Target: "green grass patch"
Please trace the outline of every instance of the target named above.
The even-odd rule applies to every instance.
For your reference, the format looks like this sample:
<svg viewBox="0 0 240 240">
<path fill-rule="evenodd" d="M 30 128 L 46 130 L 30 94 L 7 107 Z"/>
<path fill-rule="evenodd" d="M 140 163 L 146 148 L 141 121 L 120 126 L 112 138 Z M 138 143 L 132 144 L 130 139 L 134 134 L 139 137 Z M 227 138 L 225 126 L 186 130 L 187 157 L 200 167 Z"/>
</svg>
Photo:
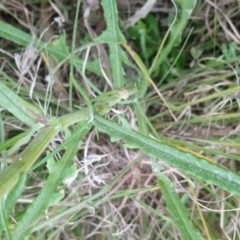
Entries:
<svg viewBox="0 0 240 240">
<path fill-rule="evenodd" d="M 140 4 L 141 10 L 146 15 L 142 16 L 131 1 L 128 6 L 110 0 L 101 0 L 101 5 L 78 1 L 74 4 L 70 1 L 65 3 L 42 1 L 28 1 L 27 6 L 20 2 L 12 7 L 7 3 L 0 4 L 3 13 L 0 19 L 0 56 L 3 61 L 0 72 L 0 146 L 1 160 L 0 183 L 0 236 L 4 239 L 192 239 L 239 239 L 238 211 L 240 191 L 239 162 L 239 126 L 238 122 L 240 105 L 239 98 L 239 73 L 238 24 L 235 20 L 235 14 L 239 7 L 237 1 L 227 5 L 231 11 L 225 13 L 219 6 L 202 1 L 191 0 L 168 3 L 164 12 L 159 0 L 149 10 L 147 4 Z M 137 20 L 135 25 L 129 26 L 129 15 L 133 15 Z"/>
</svg>

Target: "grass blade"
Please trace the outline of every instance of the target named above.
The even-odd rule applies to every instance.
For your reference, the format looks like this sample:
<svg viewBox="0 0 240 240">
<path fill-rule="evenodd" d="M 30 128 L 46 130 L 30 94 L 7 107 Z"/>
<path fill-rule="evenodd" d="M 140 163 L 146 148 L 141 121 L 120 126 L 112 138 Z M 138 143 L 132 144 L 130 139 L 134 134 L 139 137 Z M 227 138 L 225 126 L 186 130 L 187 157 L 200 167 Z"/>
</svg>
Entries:
<svg viewBox="0 0 240 240">
<path fill-rule="evenodd" d="M 167 34 L 167 36 L 170 30 L 170 35 L 168 39 L 168 41 L 165 47 L 162 45 L 166 42 L 164 41 L 163 40 L 163 44 L 161 44 L 152 64 L 152 65 L 149 70 L 149 74 L 151 75 L 153 71 L 158 71 L 159 66 L 165 61 L 168 55 L 173 47 L 179 45 L 181 42 L 182 33 L 187 23 L 189 18 L 192 13 L 197 2 L 197 0 L 177 0 L 179 1 L 175 1 L 181 6 L 181 14 L 177 13 L 177 15 L 180 15 L 180 17 L 176 16 L 179 19 L 174 19 L 171 24 Z M 176 7 L 176 5 L 174 2 L 174 6 Z M 177 8 L 176 11 L 178 10 Z"/>
<path fill-rule="evenodd" d="M 158 180 L 158 185 L 160 186 L 163 197 L 167 205 L 167 207 L 181 235 L 182 239 L 187 240 L 201 240 L 200 234 L 195 230 L 192 223 L 189 219 L 188 214 L 186 209 L 182 203 L 179 197 L 175 191 L 173 185 L 169 179 L 163 175 L 162 174 L 158 174 L 157 176 Z"/>
<path fill-rule="evenodd" d="M 60 129 L 61 128 L 57 128 L 54 126 L 49 126 L 44 128 L 24 150 L 20 155 L 18 159 L 14 161 L 11 165 L 2 171 L 0 173 L 0 199 L 4 196 L 6 196 L 12 189 L 18 181 L 21 174 L 26 172 L 30 169 L 32 165 L 37 159 L 47 146 L 52 139 L 57 133 Z"/>
<path fill-rule="evenodd" d="M 41 114 L 41 110 L 36 107 L 23 99 L 16 94 L 4 84 L 0 82 L 0 106 L 1 106 L 9 112 L 16 116 L 18 119 L 30 126 L 37 122 L 34 118 L 34 114 L 36 115 Z"/>
<path fill-rule="evenodd" d="M 18 199 L 21 195 L 23 191 L 25 186 L 26 174 L 22 174 L 19 179 L 19 180 L 11 193 L 7 195 L 6 199 L 5 199 L 1 201 L 0 212 L 1 212 L 0 217 L 0 237 L 1 235 L 2 230 L 5 230 L 6 233 L 6 235 L 9 227 L 8 222 L 8 217 L 11 213 Z M 9 230 L 9 234 L 10 236 L 10 232 Z"/>
</svg>

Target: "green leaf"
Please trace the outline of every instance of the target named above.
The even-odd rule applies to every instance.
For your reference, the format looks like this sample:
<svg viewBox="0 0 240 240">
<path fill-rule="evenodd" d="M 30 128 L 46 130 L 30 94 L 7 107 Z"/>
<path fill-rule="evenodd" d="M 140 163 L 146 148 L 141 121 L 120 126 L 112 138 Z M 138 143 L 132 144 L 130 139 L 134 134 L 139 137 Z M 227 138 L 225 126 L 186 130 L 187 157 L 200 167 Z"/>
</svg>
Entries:
<svg viewBox="0 0 240 240">
<path fill-rule="evenodd" d="M 127 56 L 118 43 L 120 42 L 125 43 L 126 43 L 125 37 L 124 37 L 119 28 L 118 19 L 118 15 L 116 1 L 108 0 L 102 0 L 101 3 L 104 11 L 104 15 L 107 27 L 107 29 L 98 37 L 94 39 L 98 42 L 100 42 L 107 43 L 109 47 L 110 55 L 109 57 L 111 66 L 113 81 L 115 89 L 122 89 L 124 85 L 124 80 L 123 76 L 125 75 L 122 65 L 124 63 L 128 63 L 128 59 Z"/>
<path fill-rule="evenodd" d="M 40 109 L 26 101 L 20 97 L 4 84 L 0 82 L 0 106 L 1 106 L 8 111 L 18 118 L 18 119 L 27 124 L 31 127 L 35 122 L 36 124 L 35 116 L 42 113 Z"/>
<path fill-rule="evenodd" d="M 11 25 L 0 20 L 0 37 L 1 37 L 8 40 L 13 42 L 19 45 L 27 47 L 30 43 L 31 44 L 40 51 L 49 54 L 55 58 L 58 62 L 57 61 L 58 65 L 61 62 L 65 61 L 67 57 L 69 57 L 67 48 L 63 41 L 65 41 L 64 36 L 59 38 L 61 39 L 53 42 L 54 43 L 46 43 L 38 39 Z M 88 62 L 86 65 L 86 69 L 99 75 L 99 76 L 103 76 L 100 69 L 96 62 Z M 76 68 L 80 68 L 83 64 L 82 60 L 76 57 L 73 58 L 73 63 Z M 90 45 L 88 45 L 81 47 L 81 51 L 82 50 L 88 47 Z"/>
<path fill-rule="evenodd" d="M 87 121 L 83 121 L 74 131 L 74 133 L 77 132 L 79 133 L 73 138 L 71 140 L 67 145 L 66 151 L 62 159 L 58 163 L 53 160 L 48 161 L 48 167 L 50 174 L 46 182 L 44 187 L 39 195 L 28 209 L 26 213 L 19 222 L 14 232 L 15 232 L 14 239 L 25 239 L 30 233 L 32 229 L 29 229 L 23 233 L 20 230 L 30 228 L 33 222 L 35 226 L 38 219 L 48 207 L 56 203 L 56 201 L 59 201 L 60 195 L 55 196 L 57 187 L 63 180 L 70 177 L 75 174 L 76 168 L 72 164 L 72 160 L 77 151 L 79 147 L 78 139 L 83 139 L 86 134 L 89 130 L 92 124 L 87 124 Z M 132 163 L 118 175 L 114 181 L 108 185 L 104 187 L 96 194 L 86 200 L 89 204 L 97 197 L 98 197 L 110 190 L 121 177 L 123 176 L 124 172 L 126 173 L 133 163 Z M 21 235 L 17 236 L 20 231 Z M 55 216 L 59 218 L 59 215 Z M 70 211 L 73 209 L 71 207 Z M 51 198 L 48 196 L 51 195 Z M 83 204 L 84 200 L 81 204 Z M 75 212 L 76 210 L 72 211 Z"/>
<path fill-rule="evenodd" d="M 0 153 L 7 149 L 8 148 L 12 146 L 17 142 L 21 140 L 23 138 L 24 138 L 30 133 L 31 129 L 28 130 L 19 134 L 15 136 L 0 144 Z"/>
<path fill-rule="evenodd" d="M 179 17 L 177 17 L 177 19 L 175 23 L 171 26 L 171 24 L 174 20 L 172 15 L 171 14 L 169 18 L 170 24 L 169 23 L 171 35 L 170 33 L 170 36 L 171 40 L 174 45 L 174 46 L 178 46 L 181 43 L 182 39 L 182 34 L 185 27 L 188 21 L 188 20 L 192 13 L 196 4 L 197 0 L 177 0 L 176 2 L 181 6 L 181 10 L 176 13 L 181 16 Z"/>
<path fill-rule="evenodd" d="M 168 55 L 171 51 L 173 47 L 177 46 L 181 43 L 183 30 L 184 30 L 192 13 L 197 2 L 197 0 L 177 0 L 176 2 L 180 5 L 181 9 L 178 10 L 176 4 L 174 4 L 175 9 L 177 12 L 177 16 L 173 16 L 171 15 L 169 16 L 170 26 L 169 25 L 170 29 L 169 28 L 170 33 L 168 37 L 168 41 L 166 45 L 162 49 L 162 45 L 160 45 L 159 49 L 155 57 L 151 67 L 149 71 L 150 76 L 152 72 L 157 71 L 158 71 L 159 67 L 166 59 Z"/>
<path fill-rule="evenodd" d="M 25 185 L 26 178 L 26 174 L 22 174 L 19 178 L 19 180 L 14 188 L 12 192 L 7 195 L 6 199 L 2 200 L 2 203 L 0 207 L 0 213 L 1 211 L 0 218 L 0 236 L 2 231 L 5 227 L 5 232 L 8 225 L 8 216 L 11 214 L 12 210 L 17 202 L 18 199 L 21 195 L 24 189 Z"/>
<path fill-rule="evenodd" d="M 87 121 L 82 121 L 74 131 L 78 131 L 78 135 L 75 135 L 67 145 L 66 150 L 62 158 L 57 162 L 52 158 L 48 159 L 47 165 L 49 172 L 49 176 L 43 188 L 38 196 L 34 199 L 33 203 L 29 206 L 27 210 L 18 223 L 16 228 L 14 230 L 14 239 L 18 240 L 27 238 L 31 232 L 33 226 L 32 224 L 34 221 L 35 225 L 38 219 L 50 206 L 54 205 L 61 200 L 64 196 L 64 192 L 57 190 L 58 186 L 65 180 L 74 177 L 77 171 L 76 167 L 73 163 L 73 159 L 75 155 L 79 148 L 79 140 L 82 140 L 91 127 L 91 124 L 87 124 Z M 21 231 L 24 229 L 26 231 Z"/>
<path fill-rule="evenodd" d="M 34 199 L 33 203 L 29 206 L 14 230 L 15 234 L 14 235 L 14 239 L 26 239 L 31 232 L 33 225 L 31 224 L 37 221 L 37 220 L 49 207 L 54 205 L 61 200 L 64 196 L 64 191 L 57 191 L 57 187 L 67 178 L 73 177 L 76 172 L 76 167 L 72 163 L 73 158 L 76 153 L 78 149 L 78 142 L 74 138 L 67 147 L 68 147 L 64 155 L 60 161 L 56 162 L 53 158 L 49 159 L 47 165 L 49 172 L 49 176 L 43 188 L 38 196 Z M 24 229 L 26 231 L 21 231 Z"/>
<path fill-rule="evenodd" d="M 178 148 L 152 139 L 144 136 L 133 130 L 131 128 L 126 119 L 121 118 L 121 125 L 118 124 L 105 119 L 102 117 L 96 114 L 94 118 L 93 123 L 99 131 L 105 132 L 110 136 L 112 141 L 125 140 L 125 146 L 129 148 L 138 148 L 148 155 L 156 158 L 180 170 L 185 173 L 204 181 L 214 184 L 227 191 L 233 194 L 240 196 L 240 176 L 216 164 L 211 162 L 207 159 L 200 155 L 200 156 L 189 151 Z"/>
<path fill-rule="evenodd" d="M 157 174 L 158 182 L 159 185 L 168 209 L 181 235 L 182 239 L 187 240 L 198 240 L 202 239 L 199 233 L 195 230 L 193 225 L 189 218 L 188 213 L 186 209 L 182 203 L 179 197 L 175 191 L 174 187 L 170 180 L 165 176 L 162 174 Z M 156 164 L 152 167 L 156 169 L 155 165 L 158 165 Z"/>
<path fill-rule="evenodd" d="M 19 178 L 22 173 L 26 173 L 31 167 L 48 145 L 54 136 L 59 132 L 61 128 L 53 125 L 51 125 L 42 129 L 39 133 L 33 140 L 24 150 L 14 162 L 8 167 L 4 169 L 0 172 L 0 199 L 8 194 L 19 180 Z"/>
</svg>

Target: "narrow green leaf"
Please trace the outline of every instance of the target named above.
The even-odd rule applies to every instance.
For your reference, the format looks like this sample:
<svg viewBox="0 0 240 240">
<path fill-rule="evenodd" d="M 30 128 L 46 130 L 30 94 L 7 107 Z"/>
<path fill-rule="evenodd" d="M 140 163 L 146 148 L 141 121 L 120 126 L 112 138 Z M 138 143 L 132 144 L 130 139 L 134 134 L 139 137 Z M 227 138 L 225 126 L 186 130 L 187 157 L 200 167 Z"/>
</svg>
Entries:
<svg viewBox="0 0 240 240">
<path fill-rule="evenodd" d="M 1 106 L 8 111 L 18 118 L 18 119 L 27 124 L 31 126 L 35 123 L 36 123 L 34 116 L 35 115 L 41 114 L 41 110 L 39 109 L 35 106 L 26 101 L 20 97 L 4 84 L 0 82 L 0 106 Z"/>
<path fill-rule="evenodd" d="M 38 196 L 34 199 L 33 203 L 29 206 L 27 210 L 18 223 L 16 228 L 14 230 L 14 239 L 19 240 L 27 238 L 31 232 L 32 227 L 33 227 L 32 223 L 36 222 L 39 217 L 51 206 L 55 204 L 59 201 L 64 197 L 64 193 L 62 190 L 61 192 L 57 191 L 58 186 L 65 180 L 75 176 L 77 170 L 75 165 L 73 165 L 73 159 L 75 155 L 79 148 L 79 140 L 82 140 L 92 126 L 86 121 L 82 121 L 74 131 L 76 131 L 79 133 L 66 145 L 66 150 L 62 158 L 57 162 L 52 158 L 48 159 L 47 165 L 49 172 L 49 176 L 43 188 Z"/>
<path fill-rule="evenodd" d="M 33 163 L 37 160 L 40 155 L 44 150 L 52 139 L 60 130 L 60 128 L 53 125 L 49 126 L 48 126 L 43 129 L 39 133 L 33 140 L 24 150 L 20 155 L 17 160 L 16 160 L 8 167 L 0 172 L 0 199 L 4 196 L 6 196 L 12 189 L 18 181 L 21 174 L 27 172 L 31 167 Z"/>
<path fill-rule="evenodd" d="M 125 75 L 123 68 L 123 63 L 128 63 L 128 59 L 127 56 L 118 43 L 120 42 L 125 43 L 126 43 L 125 37 L 124 37 L 119 28 L 118 19 L 118 14 L 116 1 L 108 0 L 102 0 L 101 3 L 104 11 L 104 15 L 107 27 L 107 29 L 98 37 L 94 39 L 98 42 L 100 42 L 107 43 L 109 47 L 110 55 L 109 57 L 110 61 L 113 79 L 113 81 L 115 89 L 122 89 L 124 85 L 124 80 L 123 76 Z"/>
<path fill-rule="evenodd" d="M 168 209 L 181 235 L 182 239 L 187 240 L 198 240 L 202 239 L 200 235 L 195 229 L 191 221 L 190 220 L 186 209 L 182 203 L 179 197 L 175 191 L 174 187 L 170 180 L 168 178 L 161 174 L 157 174 L 158 182 L 159 185 Z"/>
<path fill-rule="evenodd" d="M 121 125 L 118 124 L 105 119 L 98 115 L 96 113 L 93 122 L 97 129 L 110 135 L 112 141 L 124 140 L 126 143 L 126 147 L 133 148 L 138 148 L 148 155 L 157 158 L 166 163 L 180 170 L 185 173 L 202 180 L 216 185 L 225 190 L 233 194 L 240 196 L 240 176 L 220 166 L 209 161 L 205 158 L 194 154 L 191 152 L 185 151 L 165 143 L 159 142 L 150 138 L 143 136 L 136 131 L 132 130 L 126 119 L 121 118 Z"/>
<path fill-rule="evenodd" d="M 17 142 L 21 140 L 23 138 L 30 133 L 31 129 L 27 130 L 29 131 L 23 132 L 9 139 L 1 144 L 0 145 L 0 153 L 7 149 L 8 148 L 12 146 Z"/>
<path fill-rule="evenodd" d="M 6 230 L 8 222 L 7 220 L 8 217 L 11 213 L 18 199 L 21 195 L 23 191 L 25 186 L 26 175 L 25 173 L 21 175 L 20 174 L 19 180 L 14 188 L 12 192 L 11 192 L 7 195 L 6 199 L 2 200 L 2 205 L 1 203 L 0 209 L 3 205 L 3 207 L 0 211 L 1 212 L 5 211 L 4 212 L 3 214 L 0 214 L 0 233 L 5 227 L 5 231 Z M 6 215 L 6 220 L 5 218 Z"/>
<path fill-rule="evenodd" d="M 0 203 L 1 204 L 0 209 L 0 225 L 1 223 L 0 229 L 1 227 L 0 235 L 1 237 L 4 236 L 6 240 L 12 240 L 12 239 L 8 223 L 7 218 L 8 220 L 8 217 L 5 210 L 4 202 L 2 200 Z M 4 234 L 2 233 L 2 229 L 4 229 Z"/>
<path fill-rule="evenodd" d="M 197 0 L 177 0 L 176 2 L 180 5 L 181 9 L 175 9 L 177 12 L 177 19 L 174 17 L 170 15 L 170 18 L 169 18 L 171 22 L 170 27 L 170 32 L 166 46 L 164 46 L 160 45 L 159 49 L 149 70 L 149 74 L 151 75 L 153 71 L 158 71 L 159 65 L 161 65 L 166 59 L 172 48 L 180 44 L 181 43 L 181 39 L 182 33 L 185 28 L 197 2 Z M 175 3 L 174 6 L 176 7 Z"/>
</svg>

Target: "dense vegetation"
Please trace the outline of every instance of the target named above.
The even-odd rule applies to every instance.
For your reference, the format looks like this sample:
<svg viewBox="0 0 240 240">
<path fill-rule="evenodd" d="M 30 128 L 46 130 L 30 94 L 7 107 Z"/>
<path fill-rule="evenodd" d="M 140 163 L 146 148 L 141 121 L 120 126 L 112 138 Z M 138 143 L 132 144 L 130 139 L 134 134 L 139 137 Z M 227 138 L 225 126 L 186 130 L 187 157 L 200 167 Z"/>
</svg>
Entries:
<svg viewBox="0 0 240 240">
<path fill-rule="evenodd" d="M 27 0 L 23 1 L 2 1 L 0 19 L 1 62 L 0 75 L 0 141 L 1 164 L 0 181 L 0 231 L 3 239 L 192 239 L 240 239 L 238 212 L 240 190 L 239 163 L 239 89 L 239 44 L 240 40 L 238 19 L 240 8 L 238 1 L 208 1 L 193 0 L 161 1 L 151 0 L 125 1 L 103 0 L 68 1 Z"/>
</svg>

